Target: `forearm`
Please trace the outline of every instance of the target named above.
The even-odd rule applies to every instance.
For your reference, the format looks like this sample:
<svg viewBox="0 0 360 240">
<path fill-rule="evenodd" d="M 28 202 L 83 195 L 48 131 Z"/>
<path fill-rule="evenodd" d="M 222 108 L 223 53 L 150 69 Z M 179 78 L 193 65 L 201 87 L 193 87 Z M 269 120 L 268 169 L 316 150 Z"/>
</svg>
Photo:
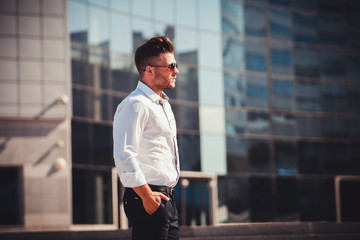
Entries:
<svg viewBox="0 0 360 240">
<path fill-rule="evenodd" d="M 133 190 L 139 195 L 141 199 L 148 199 L 152 197 L 152 191 L 148 184 L 144 184 L 144 185 L 138 187 L 134 187 Z"/>
</svg>

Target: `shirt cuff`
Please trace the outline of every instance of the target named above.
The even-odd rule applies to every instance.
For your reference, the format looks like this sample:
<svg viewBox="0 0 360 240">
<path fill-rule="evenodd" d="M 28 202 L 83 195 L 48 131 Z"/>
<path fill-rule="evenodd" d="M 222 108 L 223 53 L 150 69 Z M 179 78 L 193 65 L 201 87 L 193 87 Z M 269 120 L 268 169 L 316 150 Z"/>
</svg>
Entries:
<svg viewBox="0 0 360 240">
<path fill-rule="evenodd" d="M 120 176 L 121 183 L 122 183 L 124 187 L 132 188 L 141 186 L 146 184 L 147 183 L 142 173 L 138 172 L 129 172 L 125 173 L 121 173 Z"/>
</svg>

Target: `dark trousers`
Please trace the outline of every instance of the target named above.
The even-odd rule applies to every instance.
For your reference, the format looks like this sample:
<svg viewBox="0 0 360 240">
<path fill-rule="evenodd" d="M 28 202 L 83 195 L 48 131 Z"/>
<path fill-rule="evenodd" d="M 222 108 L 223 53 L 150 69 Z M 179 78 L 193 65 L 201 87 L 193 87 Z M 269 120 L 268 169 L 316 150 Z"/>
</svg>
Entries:
<svg viewBox="0 0 360 240">
<path fill-rule="evenodd" d="M 168 201 L 162 200 L 160 205 L 156 212 L 150 215 L 145 210 L 141 198 L 130 188 L 126 188 L 123 199 L 125 212 L 132 228 L 132 240 L 179 240 L 178 214 L 175 203 L 174 197 L 164 192 L 162 193 L 171 199 Z"/>
</svg>

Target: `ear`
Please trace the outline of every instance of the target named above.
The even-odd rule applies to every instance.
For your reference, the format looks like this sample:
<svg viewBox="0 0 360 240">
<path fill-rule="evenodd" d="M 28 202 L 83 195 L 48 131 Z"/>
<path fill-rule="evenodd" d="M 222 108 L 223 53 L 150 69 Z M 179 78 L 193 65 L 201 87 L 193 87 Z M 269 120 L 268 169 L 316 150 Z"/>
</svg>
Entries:
<svg viewBox="0 0 360 240">
<path fill-rule="evenodd" d="M 153 75 L 153 70 L 151 66 L 146 66 L 145 69 L 145 73 L 151 75 Z"/>
</svg>

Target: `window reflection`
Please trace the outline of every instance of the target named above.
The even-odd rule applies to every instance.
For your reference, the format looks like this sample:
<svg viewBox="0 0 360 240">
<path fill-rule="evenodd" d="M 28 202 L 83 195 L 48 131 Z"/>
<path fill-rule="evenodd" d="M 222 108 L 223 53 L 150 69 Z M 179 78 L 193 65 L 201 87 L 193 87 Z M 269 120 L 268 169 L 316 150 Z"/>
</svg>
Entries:
<svg viewBox="0 0 360 240">
<path fill-rule="evenodd" d="M 354 113 L 360 113 L 360 86 L 348 86 L 347 91 L 348 104 L 349 112 Z"/>
<path fill-rule="evenodd" d="M 270 167 L 270 148 L 269 141 L 267 140 L 247 139 L 247 153 L 249 161 L 250 169 L 251 172 L 270 172 L 271 168 Z"/>
<path fill-rule="evenodd" d="M 244 42 L 242 39 L 227 37 L 228 36 L 223 36 L 223 64 L 224 68 L 229 68 L 237 70 L 243 70 L 245 69 L 244 58 Z"/>
<path fill-rule="evenodd" d="M 347 78 L 348 80 L 359 81 L 360 79 L 360 57 L 358 53 L 348 53 L 348 55 L 346 61 L 346 72 Z"/>
<path fill-rule="evenodd" d="M 293 55 L 291 46 L 275 44 L 271 44 L 271 67 L 272 73 L 281 74 L 293 75 L 294 74 L 293 59 Z"/>
<path fill-rule="evenodd" d="M 122 15 L 115 13 L 111 13 L 111 25 L 110 46 L 110 50 L 115 52 L 127 54 L 132 54 L 132 42 L 131 27 L 130 18 L 127 16 Z"/>
<path fill-rule="evenodd" d="M 246 140 L 242 138 L 233 138 L 230 137 L 226 138 L 227 160 L 227 171 L 230 172 L 248 172 L 249 170 L 248 156 L 247 151 Z"/>
<path fill-rule="evenodd" d="M 262 108 L 267 108 L 268 106 L 268 93 L 267 80 L 264 78 L 251 76 L 247 76 L 247 106 L 251 107 Z"/>
<path fill-rule="evenodd" d="M 180 166 L 182 171 L 200 171 L 201 169 L 200 154 L 200 139 L 199 135 L 178 134 L 179 155 L 180 155 L 181 162 Z"/>
<path fill-rule="evenodd" d="M 77 2 L 69 1 L 69 27 L 71 40 L 80 42 L 87 43 L 88 39 L 88 20 L 87 9 L 86 5 Z"/>
<path fill-rule="evenodd" d="M 89 64 L 91 69 L 90 73 L 94 83 L 94 87 L 96 88 L 111 89 L 110 87 L 109 80 L 109 57 L 108 52 L 100 48 L 94 47 L 93 47 L 89 49 Z"/>
<path fill-rule="evenodd" d="M 322 158 L 322 144 L 317 142 L 301 142 L 298 144 L 299 148 L 299 173 L 305 173 L 311 174 L 320 173 L 320 170 Z"/>
<path fill-rule="evenodd" d="M 351 161 L 351 158 L 349 144 L 339 143 L 334 143 L 324 143 L 323 156 L 323 160 L 321 172 L 323 173 L 334 174 L 343 174 L 348 172 Z"/>
<path fill-rule="evenodd" d="M 176 13 L 175 15 L 176 19 L 176 23 L 180 25 L 192 27 L 194 28 L 197 27 L 197 5 L 198 1 L 188 0 L 175 0 L 175 9 Z"/>
<path fill-rule="evenodd" d="M 288 142 L 279 141 L 275 141 L 275 159 L 276 163 L 277 173 L 281 175 L 293 175 L 297 174 L 298 170 L 297 159 L 297 146 L 295 142 L 287 141 Z"/>
<path fill-rule="evenodd" d="M 308 137 L 320 137 L 321 135 L 321 127 L 320 118 L 316 117 L 297 117 L 297 124 L 298 134 L 299 136 Z"/>
<path fill-rule="evenodd" d="M 318 53 L 317 50 L 313 49 L 305 48 L 296 48 L 295 51 L 295 74 L 299 76 L 310 77 L 318 77 L 319 75 L 318 57 Z"/>
<path fill-rule="evenodd" d="M 114 10 L 122 11 L 127 13 L 130 12 L 130 3 L 129 1 L 131 0 L 107 0 L 110 1 L 110 5 L 111 9 L 116 9 Z"/>
<path fill-rule="evenodd" d="M 222 44 L 221 39 L 221 35 L 218 33 L 200 32 L 199 45 L 199 60 L 198 65 L 202 66 L 206 66 L 220 69 L 222 65 L 221 50 L 221 48 L 220 50 Z"/>
<path fill-rule="evenodd" d="M 121 92 L 130 92 L 136 87 L 137 81 L 132 73 L 133 61 L 133 59 L 129 57 L 119 54 L 115 53 L 111 54 L 110 66 L 111 76 L 111 83 L 112 87 L 111 90 Z"/>
<path fill-rule="evenodd" d="M 317 0 L 318 10 L 320 12 L 328 13 L 332 13 L 337 14 L 342 11 L 342 5 L 343 5 L 340 1 L 334 0 Z"/>
<path fill-rule="evenodd" d="M 152 14 L 152 10 L 151 12 L 152 6 L 151 7 L 152 1 L 144 0 L 133 0 L 131 1 L 132 5 L 131 6 L 132 12 L 134 15 L 144 17 L 150 18 Z"/>
<path fill-rule="evenodd" d="M 264 8 L 259 6 L 257 6 L 245 5 L 245 34 L 248 35 L 253 36 L 264 37 L 265 35 L 265 15 Z"/>
<path fill-rule="evenodd" d="M 155 35 L 153 27 L 153 25 L 150 21 L 143 19 L 138 18 L 134 18 L 132 19 L 133 23 L 132 31 L 133 37 L 133 52 L 135 52 L 136 48 L 147 40 Z"/>
<path fill-rule="evenodd" d="M 346 33 L 347 45 L 353 47 L 360 47 L 360 20 L 358 19 L 348 19 L 346 22 Z"/>
<path fill-rule="evenodd" d="M 269 14 L 270 20 L 270 35 L 272 38 L 284 40 L 291 40 L 292 38 L 291 27 L 291 15 L 289 11 L 287 10 L 270 9 L 270 16 Z"/>
<path fill-rule="evenodd" d="M 312 0 L 303 0 L 299 1 L 292 1 L 292 6 L 296 8 L 308 10 L 316 10 L 316 1 Z"/>
<path fill-rule="evenodd" d="M 291 2 L 291 0 L 269 0 L 269 3 L 273 5 L 276 5 L 285 7 L 289 7 Z"/>
<path fill-rule="evenodd" d="M 295 91 L 296 97 L 296 105 L 298 110 L 302 110 L 315 111 L 320 109 L 320 105 L 319 100 L 320 100 L 319 85 L 317 84 L 309 83 L 300 82 L 296 83 L 296 93 Z"/>
<path fill-rule="evenodd" d="M 272 83 L 272 89 L 273 93 L 272 98 L 272 105 L 274 108 L 283 109 L 295 109 L 294 84 L 293 82 L 287 81 L 273 80 Z"/>
<path fill-rule="evenodd" d="M 272 116 L 274 133 L 276 135 L 292 136 L 295 136 L 296 134 L 296 118 L 293 116 L 285 114 L 275 114 Z"/>
<path fill-rule="evenodd" d="M 267 113 L 249 112 L 248 115 L 248 120 L 247 125 L 248 131 L 249 133 L 260 134 L 268 134 L 269 132 L 269 116 Z"/>
<path fill-rule="evenodd" d="M 316 16 L 313 14 L 297 13 L 293 13 L 293 37 L 294 41 L 298 42 L 311 43 L 317 43 L 318 39 L 317 38 L 317 23 Z"/>
<path fill-rule="evenodd" d="M 353 119 L 348 119 L 348 121 L 349 125 L 348 130 L 350 137 L 354 137 L 359 138 L 360 136 L 360 123 L 359 125 L 360 119 L 356 118 L 351 118 Z M 358 150 L 359 151 L 360 153 L 360 150 Z"/>
<path fill-rule="evenodd" d="M 174 1 L 172 0 L 154 0 L 153 4 L 154 6 L 154 18 L 157 20 L 159 20 L 167 23 L 174 24 Z"/>
<path fill-rule="evenodd" d="M 320 16 L 319 19 L 319 36 L 321 43 L 327 44 L 344 45 L 343 26 L 342 19 L 336 17 Z"/>
<path fill-rule="evenodd" d="M 321 55 L 321 67 L 322 69 L 321 74 L 323 78 L 339 79 L 342 80 L 345 76 L 345 72 L 344 57 L 342 52 L 338 52 L 326 50 L 322 50 Z"/>
<path fill-rule="evenodd" d="M 252 71 L 259 71 L 266 72 L 267 68 L 266 52 L 266 47 L 264 43 L 258 42 L 246 41 L 246 69 Z"/>
<path fill-rule="evenodd" d="M 199 130 L 199 111 L 198 107 L 180 105 L 176 104 L 172 104 L 172 108 L 175 116 L 177 127 L 182 129 L 186 129 Z"/>
<path fill-rule="evenodd" d="M 181 27 L 176 27 L 175 30 L 175 41 L 176 49 L 175 47 L 177 61 L 182 62 L 197 64 L 198 60 L 198 46 L 197 33 L 195 30 Z M 183 75 L 183 74 L 182 70 L 180 76 Z"/>
<path fill-rule="evenodd" d="M 72 82 L 78 84 L 93 86 L 93 79 L 90 74 L 91 70 L 90 69 L 90 65 L 88 61 L 88 57 L 89 53 L 87 48 L 77 44 L 73 43 L 71 45 L 71 52 L 72 58 L 71 62 L 72 66 Z"/>
<path fill-rule="evenodd" d="M 327 84 L 329 85 L 322 85 L 321 90 L 321 96 L 322 110 L 326 112 L 346 112 L 347 108 L 346 104 L 345 87 L 342 85 L 333 85 Z"/>
<path fill-rule="evenodd" d="M 220 1 L 218 0 L 198 0 L 199 7 L 197 9 L 197 15 L 199 23 L 199 27 L 202 29 L 212 30 L 221 32 L 221 18 Z"/>
<path fill-rule="evenodd" d="M 244 33 L 244 26 L 243 22 L 244 16 L 244 5 L 243 3 L 239 1 L 229 0 L 222 0 L 221 2 L 222 18 L 222 31 L 228 33 L 236 34 L 239 35 L 243 35 Z"/>
<path fill-rule="evenodd" d="M 224 97 L 225 101 L 225 105 L 230 106 L 235 106 L 237 107 L 244 106 L 245 102 L 246 95 L 246 91 L 245 80 L 243 75 L 237 74 L 224 73 L 224 81 L 225 95 Z"/>
<path fill-rule="evenodd" d="M 251 221 L 256 222 L 272 221 L 274 216 L 273 207 L 273 200 L 272 195 L 273 197 L 272 186 L 272 180 L 268 177 L 251 177 L 250 180 L 250 186 L 249 184 L 250 192 L 250 201 L 249 199 L 251 211 L 250 211 Z"/>
<path fill-rule="evenodd" d="M 109 23 L 109 19 L 107 11 L 103 10 L 103 9 L 91 6 L 89 12 L 90 19 L 89 34 L 89 43 L 93 45 L 97 45 L 106 48 L 110 47 L 109 46 L 109 28 L 110 24 Z"/>
<path fill-rule="evenodd" d="M 280 177 L 276 179 L 276 212 L 275 221 L 284 221 L 288 222 L 293 221 L 299 221 L 298 206 L 298 192 L 297 188 L 298 186 L 296 177 Z"/>
<path fill-rule="evenodd" d="M 240 110 L 232 109 L 226 109 L 226 133 L 229 134 L 239 134 L 244 133 L 245 129 L 246 117 L 246 112 Z"/>
<path fill-rule="evenodd" d="M 94 116 L 94 97 L 93 93 L 88 91 L 79 89 L 73 88 L 73 114 L 74 116 L 90 118 L 92 119 Z"/>
<path fill-rule="evenodd" d="M 347 123 L 346 125 L 347 121 L 345 119 L 341 118 L 324 118 L 323 121 L 322 131 L 322 135 L 325 137 L 346 137 L 347 135 L 347 128 L 346 130 Z"/>
<path fill-rule="evenodd" d="M 113 167 L 114 164 L 112 154 L 112 126 L 99 124 L 92 124 L 93 129 L 92 140 L 92 144 L 93 164 L 98 165 L 109 166 Z"/>
</svg>

